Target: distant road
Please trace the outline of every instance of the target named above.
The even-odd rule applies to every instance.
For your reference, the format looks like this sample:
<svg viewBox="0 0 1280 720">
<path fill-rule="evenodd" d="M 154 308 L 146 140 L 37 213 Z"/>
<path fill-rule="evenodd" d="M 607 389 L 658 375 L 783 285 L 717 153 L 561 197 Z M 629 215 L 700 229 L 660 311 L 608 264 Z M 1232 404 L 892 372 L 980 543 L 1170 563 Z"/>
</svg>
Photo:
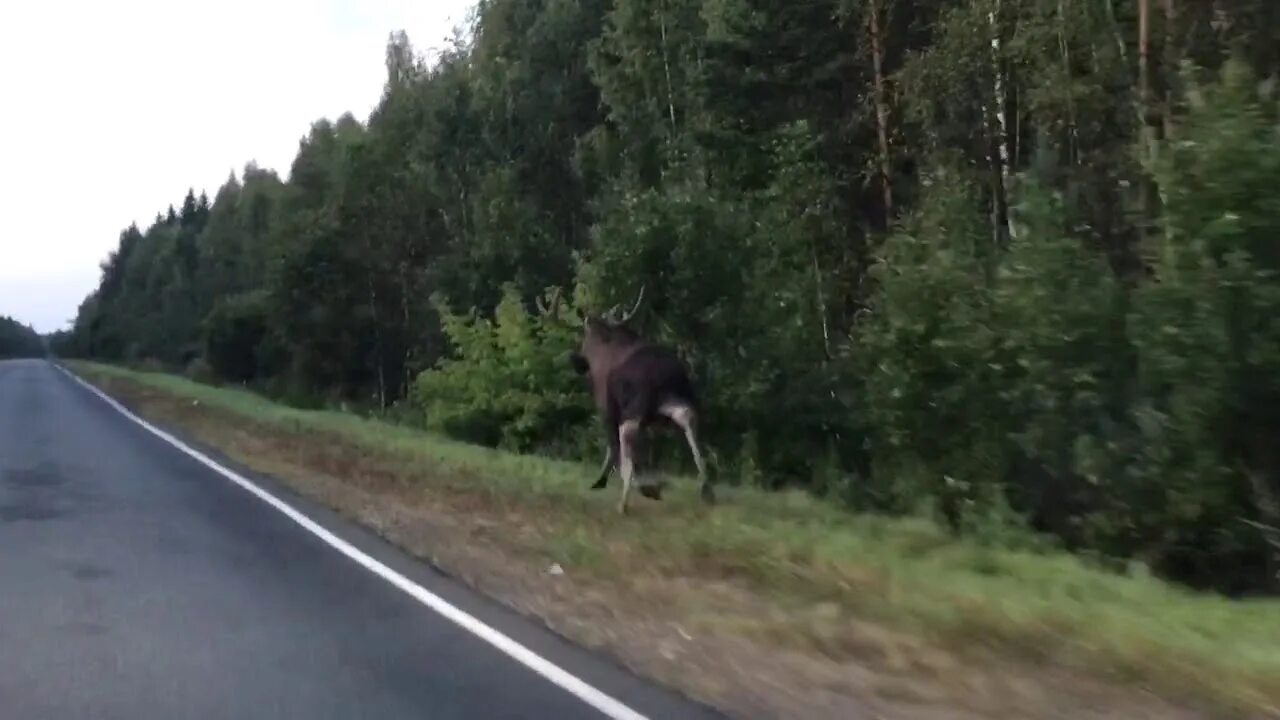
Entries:
<svg viewBox="0 0 1280 720">
<path fill-rule="evenodd" d="M 421 565 L 378 539 L 265 479 L 232 468 L 354 549 L 359 562 L 275 507 L 142 427 L 53 365 L 42 361 L 0 361 L 0 717 L 27 720 L 249 718 L 447 718 L 568 720 L 600 717 L 707 718 L 716 716 L 580 650 Z M 470 631 L 423 603 L 421 594 L 467 615 Z M 496 630 L 512 641 L 505 652 L 477 635 Z"/>
</svg>

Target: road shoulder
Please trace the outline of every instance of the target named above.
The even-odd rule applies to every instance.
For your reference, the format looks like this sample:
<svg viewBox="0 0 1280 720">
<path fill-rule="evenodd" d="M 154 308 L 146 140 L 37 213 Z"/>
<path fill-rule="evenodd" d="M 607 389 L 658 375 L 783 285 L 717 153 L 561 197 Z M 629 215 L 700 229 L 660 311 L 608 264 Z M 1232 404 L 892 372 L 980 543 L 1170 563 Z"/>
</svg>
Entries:
<svg viewBox="0 0 1280 720">
<path fill-rule="evenodd" d="M 95 384 L 149 420 L 157 422 L 294 502 L 396 567 L 440 583 L 451 577 L 471 589 L 455 586 L 447 592 L 484 596 L 467 600 L 513 629 L 534 618 L 565 658 L 588 648 L 592 658 L 601 657 L 734 716 L 830 718 L 1126 717 L 1176 718 L 1201 716 L 1140 691 L 1115 686 L 1060 669 L 1012 662 L 981 650 L 958 654 L 917 637 L 833 612 L 829 604 L 786 605 L 754 593 L 731 576 L 649 573 L 612 576 L 580 567 L 549 543 L 543 508 L 512 503 L 510 498 L 476 491 L 461 477 L 445 483 L 395 459 L 375 456 L 342 438 L 257 420 L 115 375 L 87 373 Z M 786 627 L 798 613 L 812 622 L 833 624 L 831 647 L 796 645 L 791 638 L 770 636 L 768 618 L 788 616 L 773 627 Z M 574 672 L 609 674 L 586 659 Z"/>
</svg>

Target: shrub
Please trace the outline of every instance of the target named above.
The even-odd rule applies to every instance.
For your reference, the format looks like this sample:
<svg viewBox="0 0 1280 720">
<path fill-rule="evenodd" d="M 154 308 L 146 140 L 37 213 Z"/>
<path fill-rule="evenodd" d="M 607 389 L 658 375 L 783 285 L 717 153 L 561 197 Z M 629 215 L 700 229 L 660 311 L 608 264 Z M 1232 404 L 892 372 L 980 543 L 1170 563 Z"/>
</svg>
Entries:
<svg viewBox="0 0 1280 720">
<path fill-rule="evenodd" d="M 1115 518 L 1112 536 L 1126 550 L 1139 552 L 1168 572 L 1205 583 L 1212 578 L 1225 587 L 1277 581 L 1275 563 L 1268 567 L 1265 538 L 1258 525 L 1276 525 L 1274 498 L 1280 494 L 1280 456 L 1273 450 L 1280 423 L 1280 254 L 1275 250 L 1280 233 L 1280 128 L 1275 101 L 1260 95 L 1256 81 L 1242 64 L 1231 62 L 1225 68 L 1220 82 L 1191 91 L 1190 112 L 1154 170 L 1165 197 L 1164 230 L 1153 264 L 1155 279 L 1136 290 L 1128 323 L 1137 354 L 1136 393 L 1124 443 L 1113 443 L 1109 468 Z"/>
<path fill-rule="evenodd" d="M 480 317 L 474 310 L 464 315 L 453 313 L 441 297 L 432 298 L 454 354 L 418 376 L 413 392 L 428 426 L 457 438 L 520 451 L 542 450 L 560 454 L 581 454 L 591 413 L 590 399 L 582 379 L 572 373 L 568 359 L 578 340 L 571 329 L 527 312 L 513 284 L 507 284 L 492 319 Z"/>
<path fill-rule="evenodd" d="M 268 333 L 268 311 L 266 294 L 262 290 L 229 296 L 221 299 L 213 307 L 204 322 L 204 356 L 215 373 L 221 378 L 235 382 L 246 382 L 258 375 L 259 365 L 258 359 L 259 347 Z"/>
<path fill-rule="evenodd" d="M 978 204 L 961 183 L 954 183 L 946 172 L 936 174 L 923 210 L 906 229 L 887 240 L 874 273 L 878 292 L 848 356 L 862 382 L 862 399 L 870 435 L 872 473 L 869 500 L 884 508 L 903 512 L 917 510 L 923 502 L 939 500 L 954 522 L 962 506 L 982 496 L 978 485 L 1001 480 L 1010 463 L 1007 439 L 1010 424 L 1001 394 L 1004 371 L 997 353 L 997 331 L 993 324 L 993 297 L 990 279 L 990 234 L 976 210 Z"/>
</svg>

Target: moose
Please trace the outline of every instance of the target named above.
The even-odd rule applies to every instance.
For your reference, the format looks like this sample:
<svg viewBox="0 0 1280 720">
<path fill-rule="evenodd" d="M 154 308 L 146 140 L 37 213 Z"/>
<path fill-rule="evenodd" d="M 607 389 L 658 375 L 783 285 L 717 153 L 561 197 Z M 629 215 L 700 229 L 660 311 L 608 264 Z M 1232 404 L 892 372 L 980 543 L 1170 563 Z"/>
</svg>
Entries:
<svg viewBox="0 0 1280 720">
<path fill-rule="evenodd" d="M 594 491 L 605 488 L 612 470 L 617 469 L 623 480 L 618 512 L 626 515 L 631 488 L 636 479 L 636 456 L 642 430 L 656 423 L 666 421 L 682 431 L 692 453 L 699 477 L 701 498 L 707 504 L 715 503 L 715 495 L 697 439 L 698 402 L 688 370 L 673 348 L 644 340 L 629 325 L 643 302 L 645 289 L 642 285 L 633 307 L 624 314 L 618 304 L 597 317 L 584 316 L 574 311 L 570 323 L 584 330 L 580 348 L 569 357 L 573 370 L 588 379 L 595 405 L 603 420 L 607 436 L 606 454 L 597 480 L 591 487 Z M 535 303 L 544 318 L 560 322 L 560 291 L 553 291 L 549 305 L 538 298 Z M 661 500 L 661 485 L 640 483 L 638 492 L 653 500 Z"/>
</svg>

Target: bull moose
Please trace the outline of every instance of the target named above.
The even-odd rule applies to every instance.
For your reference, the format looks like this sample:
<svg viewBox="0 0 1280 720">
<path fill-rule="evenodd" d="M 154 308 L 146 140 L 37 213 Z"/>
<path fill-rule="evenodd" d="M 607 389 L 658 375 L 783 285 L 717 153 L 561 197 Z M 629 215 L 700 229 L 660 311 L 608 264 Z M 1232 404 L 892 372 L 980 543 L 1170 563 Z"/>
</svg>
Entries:
<svg viewBox="0 0 1280 720">
<path fill-rule="evenodd" d="M 636 454 L 642 430 L 657 422 L 669 422 L 682 431 L 693 456 L 700 482 L 702 500 L 709 505 L 715 502 L 715 495 L 697 439 L 698 402 L 687 368 L 672 348 L 642 339 L 629 325 L 644 301 L 643 285 L 632 308 L 623 315 L 620 306 L 615 306 L 598 317 L 585 317 L 573 311 L 573 324 L 583 329 L 580 349 L 569 357 L 574 371 L 587 377 L 596 407 L 603 419 L 607 437 L 606 453 L 598 479 L 590 488 L 596 490 L 606 487 L 611 471 L 617 468 L 623 484 L 617 512 L 626 514 L 631 487 L 636 478 Z M 548 307 L 539 297 L 535 303 L 543 317 L 560 322 L 560 291 L 554 290 Z M 661 500 L 661 485 L 640 483 L 639 493 L 654 500 Z"/>
</svg>

